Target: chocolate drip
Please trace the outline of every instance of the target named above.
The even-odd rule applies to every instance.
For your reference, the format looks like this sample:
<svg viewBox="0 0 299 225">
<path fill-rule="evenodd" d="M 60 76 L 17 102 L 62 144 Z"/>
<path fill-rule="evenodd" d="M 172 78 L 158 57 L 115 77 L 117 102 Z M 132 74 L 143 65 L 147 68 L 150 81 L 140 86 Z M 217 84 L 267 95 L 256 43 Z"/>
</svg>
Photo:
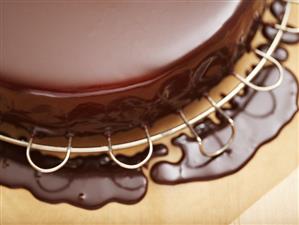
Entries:
<svg viewBox="0 0 299 225">
<path fill-rule="evenodd" d="M 285 77 L 282 85 L 278 88 L 271 92 L 256 92 L 251 89 L 246 89 L 246 93 L 243 97 L 239 95 L 233 98 L 230 103 L 230 107 L 225 109 L 226 113 L 234 119 L 237 132 L 236 137 L 229 151 L 216 158 L 207 158 L 200 154 L 197 141 L 184 134 L 177 137 L 172 140 L 175 145 L 181 148 L 183 154 L 180 160 L 176 163 L 172 163 L 165 161 L 161 161 L 154 165 L 151 171 L 151 176 L 154 181 L 160 184 L 175 184 L 196 181 L 209 180 L 222 177 L 233 173 L 241 169 L 254 155 L 261 145 L 275 138 L 280 131 L 293 117 L 298 109 L 297 104 L 298 84 L 293 74 L 289 71 L 285 69 Z M 226 140 L 230 131 L 221 117 L 217 115 L 221 123 L 217 124 L 210 119 L 206 119 L 201 123 L 197 124 L 195 128 L 199 135 L 204 138 L 204 143 L 207 149 L 216 149 L 223 144 L 221 140 Z M 277 76 L 277 71 L 275 67 L 269 66 L 262 70 L 258 78 L 255 82 L 269 85 L 274 82 Z"/>
<path fill-rule="evenodd" d="M 30 190 L 35 197 L 43 201 L 51 203 L 60 203 L 65 202 L 82 208 L 91 209 L 96 209 L 101 207 L 110 202 L 117 202 L 125 204 L 133 204 L 139 202 L 145 196 L 147 189 L 148 181 L 142 170 L 129 170 L 123 169 L 113 163 L 107 155 L 83 157 L 79 157 L 69 160 L 68 164 L 62 169 L 52 174 L 41 174 L 32 169 L 26 160 L 23 149 L 4 143 L 0 143 L 0 184 L 13 188 L 24 188 Z M 33 160 L 45 168 L 58 164 L 59 159 L 51 156 L 44 156 L 37 151 L 32 153 Z M 119 160 L 129 163 L 135 163 L 142 160 L 148 151 L 146 150 L 131 157 L 127 157 L 122 155 L 118 156 Z M 155 145 L 154 157 L 166 155 L 167 151 L 163 145 Z"/>
<path fill-rule="evenodd" d="M 281 21 L 283 17 L 284 16 L 286 3 L 278 0 L 277 1 L 273 1 L 270 8 L 272 15 L 279 21 Z"/>
<path fill-rule="evenodd" d="M 269 24 L 265 23 L 263 28 L 262 30 L 264 37 L 271 41 L 274 39 L 278 31 L 277 29 L 273 27 L 273 24 Z M 299 34 L 295 34 L 287 32 L 284 32 L 283 36 L 282 34 L 281 42 L 288 44 L 295 44 L 299 43 Z"/>
<path fill-rule="evenodd" d="M 288 52 L 285 48 L 279 47 L 277 47 L 275 51 L 272 54 L 272 56 L 276 59 L 281 62 L 283 62 L 287 60 L 289 56 Z M 270 46 L 269 44 L 262 44 L 257 47 L 257 48 L 262 51 L 266 53 Z"/>
</svg>

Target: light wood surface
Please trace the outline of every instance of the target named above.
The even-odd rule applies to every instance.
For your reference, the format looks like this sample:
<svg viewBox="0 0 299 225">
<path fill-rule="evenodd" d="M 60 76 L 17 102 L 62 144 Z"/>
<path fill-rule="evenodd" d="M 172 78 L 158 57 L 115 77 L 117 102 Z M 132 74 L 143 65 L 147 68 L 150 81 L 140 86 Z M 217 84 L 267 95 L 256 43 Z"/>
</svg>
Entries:
<svg viewBox="0 0 299 225">
<path fill-rule="evenodd" d="M 234 221 L 231 225 L 242 224 L 299 224 L 299 207 L 298 205 L 299 201 L 298 197 L 299 185 L 299 168 L 298 168 L 293 172 L 279 184 L 266 194 Z"/>
<path fill-rule="evenodd" d="M 281 200 L 282 204 L 286 204 L 283 199 L 285 195 L 284 191 L 280 191 L 268 198 L 265 204 L 259 202 L 259 206 L 250 213 L 244 214 L 240 221 L 236 220 L 247 209 L 278 184 L 298 167 L 298 137 L 299 133 L 298 126 L 298 114 L 274 141 L 262 147 L 246 167 L 234 175 L 213 181 L 192 183 L 174 186 L 160 186 L 150 181 L 148 193 L 140 203 L 131 206 L 113 203 L 95 211 L 88 211 L 65 204 L 52 205 L 37 201 L 27 190 L 13 190 L 0 186 L 0 225 L 19 224 L 227 224 L 241 222 L 241 224 L 258 224 L 273 223 L 273 218 L 283 218 L 290 206 L 297 207 L 299 201 L 289 201 L 288 207 L 279 207 L 273 203 Z M 290 58 L 285 65 L 299 76 L 299 46 L 288 46 Z M 288 199 L 298 198 L 298 193 L 285 187 L 289 194 Z M 285 223 L 298 224 L 297 218 L 289 216 L 287 221 L 276 221 Z M 298 10 L 291 15 L 293 23 L 299 24 Z M 267 220 L 270 212 L 276 214 L 271 220 Z M 178 157 L 178 150 L 174 146 L 171 150 Z M 294 185 L 291 181 L 285 185 Z M 252 218 L 259 217 L 259 221 Z M 168 144 L 170 140 L 165 140 Z"/>
</svg>

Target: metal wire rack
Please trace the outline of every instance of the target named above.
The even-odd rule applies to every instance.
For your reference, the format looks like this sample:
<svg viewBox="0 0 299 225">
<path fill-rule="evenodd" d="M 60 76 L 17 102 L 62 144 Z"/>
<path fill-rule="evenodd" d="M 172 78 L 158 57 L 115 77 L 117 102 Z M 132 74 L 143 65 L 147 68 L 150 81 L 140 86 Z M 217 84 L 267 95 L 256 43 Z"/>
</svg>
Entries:
<svg viewBox="0 0 299 225">
<path fill-rule="evenodd" d="M 112 145 L 111 136 L 108 136 L 107 141 L 107 146 L 87 147 L 72 147 L 72 141 L 73 137 L 69 137 L 68 143 L 68 147 L 61 147 L 39 144 L 34 143 L 34 137 L 31 137 L 29 141 L 24 141 L 9 137 L 4 135 L 0 135 L 0 140 L 8 143 L 26 148 L 26 156 L 29 163 L 34 169 L 42 173 L 52 173 L 62 168 L 69 160 L 71 153 L 108 153 L 111 159 L 120 166 L 127 169 L 136 169 L 148 162 L 152 155 L 153 151 L 153 143 L 163 138 L 174 134 L 188 127 L 198 143 L 200 152 L 207 157 L 216 157 L 225 152 L 233 141 L 236 133 L 234 122 L 221 108 L 243 89 L 246 85 L 247 86 L 257 91 L 271 91 L 280 85 L 283 79 L 283 67 L 276 59 L 271 56 L 277 47 L 281 39 L 284 32 L 299 33 L 299 28 L 292 28 L 287 26 L 291 10 L 292 4 L 299 4 L 299 0 L 284 0 L 286 4 L 285 12 L 280 24 L 275 24 L 274 26 L 278 31 L 267 52 L 263 52 L 257 49 L 253 50 L 255 54 L 261 57 L 261 59 L 251 72 L 245 77 L 244 77 L 236 73 L 231 74 L 240 81 L 227 95 L 217 102 L 212 99 L 208 94 L 204 96 L 211 105 L 211 107 L 193 118 L 188 120 L 183 111 L 179 109 L 178 113 L 182 119 L 183 123 L 167 130 L 162 131 L 156 134 L 150 135 L 148 128 L 144 124 L 145 138 L 140 139 L 124 143 Z M 207 152 L 201 139 L 194 129 L 192 125 L 202 120 L 215 111 L 221 114 L 227 121 L 231 128 L 232 132 L 230 137 L 226 144 L 220 148 L 210 153 L 211 151 Z M 32 149 L 51 152 L 61 152 L 65 153 L 65 157 L 60 164 L 52 168 L 45 169 L 38 166 L 32 161 L 30 154 Z M 134 165 L 128 165 L 118 160 L 114 153 L 115 151 L 140 146 L 140 145 L 148 144 L 148 152 L 145 158 L 140 162 Z M 268 61 L 272 63 L 278 68 L 279 76 L 276 83 L 272 85 L 264 87 L 258 86 L 250 82 L 259 74 L 259 73 Z"/>
</svg>

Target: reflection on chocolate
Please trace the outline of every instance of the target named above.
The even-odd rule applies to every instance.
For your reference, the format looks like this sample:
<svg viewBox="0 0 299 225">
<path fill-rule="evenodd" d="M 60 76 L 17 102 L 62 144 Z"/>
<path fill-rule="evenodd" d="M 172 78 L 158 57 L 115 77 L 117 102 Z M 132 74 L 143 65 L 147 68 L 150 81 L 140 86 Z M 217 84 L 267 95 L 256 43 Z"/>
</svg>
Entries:
<svg viewBox="0 0 299 225">
<path fill-rule="evenodd" d="M 129 170 L 123 169 L 113 163 L 107 155 L 83 157 L 79 157 L 69 160 L 68 164 L 62 169 L 52 174 L 42 174 L 37 172 L 32 169 L 26 160 L 24 150 L 14 146 L 4 143 L 0 143 L 0 184 L 13 188 L 24 188 L 30 190 L 35 197 L 43 201 L 51 203 L 58 203 L 65 202 L 80 207 L 88 209 L 97 209 L 110 202 L 117 202 L 125 204 L 133 204 L 139 202 L 144 196 L 147 190 L 147 186 L 148 182 L 142 170 Z M 58 159 L 56 157 L 44 156 L 38 152 L 32 152 L 33 160 L 44 167 L 50 167 L 57 164 Z M 132 164 L 141 161 L 145 156 L 148 150 L 146 150 L 132 157 L 118 156 L 119 160 Z M 162 145 L 156 145 L 153 155 L 155 157 L 166 155 L 168 150 Z"/>
<path fill-rule="evenodd" d="M 190 60 L 186 60 L 186 56 L 191 55 L 193 60 L 198 57 L 196 65 L 208 55 L 223 48 L 227 48 L 227 56 L 233 58 L 240 50 L 238 45 L 249 44 L 246 40 L 252 24 L 262 11 L 267 2 L 258 0 L 220 1 L 175 1 L 170 4 L 163 1 L 142 2 L 125 0 L 124 3 L 111 1 L 75 2 L 70 3 L 53 1 L 15 2 L 1 1 L 0 9 L 2 13 L 0 19 L 1 34 L 0 38 L 5 46 L 2 50 L 6 60 L 0 57 L 0 80 L 12 82 L 26 88 L 31 87 L 37 90 L 48 90 L 62 92 L 73 92 L 79 94 L 88 90 L 107 90 L 112 91 L 116 88 L 126 88 L 131 84 L 137 85 L 141 82 L 164 76 L 177 68 L 190 68 Z"/>
<path fill-rule="evenodd" d="M 273 24 L 269 24 L 265 23 L 262 30 L 263 35 L 269 40 L 272 41 L 275 37 L 278 31 L 276 28 L 274 28 Z M 288 32 L 284 32 L 284 34 L 282 36 L 281 42 L 288 44 L 295 44 L 299 42 L 299 34 L 290 33 Z"/>
<path fill-rule="evenodd" d="M 285 77 L 282 85 L 278 88 L 271 92 L 256 92 L 248 88 L 244 96 L 235 96 L 232 101 L 229 108 L 225 109 L 226 113 L 234 119 L 237 132 L 235 139 L 231 146 L 230 150 L 218 157 L 213 159 L 205 157 L 200 154 L 197 142 L 193 139 L 184 134 L 178 137 L 173 139 L 173 144 L 181 148 L 183 154 L 179 162 L 175 163 L 164 161 L 159 162 L 154 165 L 151 170 L 151 176 L 154 181 L 160 184 L 174 184 L 214 179 L 236 172 L 244 166 L 254 155 L 260 146 L 276 137 L 280 130 L 290 121 L 297 111 L 297 104 L 298 86 L 297 81 L 293 74 L 289 71 L 285 69 Z M 217 149 L 223 144 L 220 140 L 226 140 L 231 130 L 218 115 L 221 124 L 216 124 L 209 119 L 205 119 L 202 123 L 197 124 L 195 128 L 201 137 L 204 137 L 204 143 L 207 149 Z M 277 77 L 277 69 L 271 66 L 264 68 L 255 82 L 268 85 L 274 82 Z"/>
<path fill-rule="evenodd" d="M 272 2 L 270 9 L 272 13 L 272 14 L 277 20 L 279 22 L 281 21 L 285 12 L 285 10 L 286 2 L 284 2 L 280 0 L 277 0 Z M 265 37 L 270 40 L 273 40 L 278 30 L 273 27 L 273 24 L 265 24 L 262 31 Z M 282 37 L 282 42 L 289 44 L 294 44 L 299 43 L 299 34 L 294 34 L 286 32 L 285 32 Z M 293 26 L 289 25 L 287 26 L 291 27 Z"/>
<path fill-rule="evenodd" d="M 272 54 L 272 56 L 276 59 L 281 62 L 283 62 L 287 60 L 289 56 L 288 52 L 285 48 L 279 47 L 278 46 Z M 269 44 L 262 44 L 257 47 L 257 48 L 262 51 L 266 53 L 270 46 Z"/>
<path fill-rule="evenodd" d="M 174 184 L 200 180 L 215 179 L 232 173 L 238 170 L 247 163 L 261 145 L 275 137 L 281 128 L 288 123 L 297 110 L 296 104 L 298 89 L 296 80 L 289 70 L 285 70 L 285 79 L 281 87 L 270 93 L 255 92 L 250 89 L 246 89 L 246 93 L 241 96 L 236 96 L 230 103 L 230 107 L 225 110 L 235 121 L 238 133 L 230 151 L 214 159 L 206 158 L 199 153 L 198 147 L 194 140 L 186 135 L 181 135 L 173 140 L 174 144 L 180 147 L 183 152 L 182 159 L 177 163 L 173 163 L 162 161 L 153 165 L 150 172 L 153 180 L 160 184 Z M 25 158 L 25 154 L 17 147 L 2 143 L 0 147 L 0 184 L 14 188 L 25 188 L 29 190 L 40 200 L 52 203 L 66 202 L 82 208 L 96 209 L 110 202 L 117 202 L 127 204 L 137 203 L 143 198 L 147 190 L 147 179 L 141 170 L 129 170 L 123 169 L 113 164 L 107 155 L 84 157 L 80 157 L 70 160 L 65 168 L 53 174 L 41 174 L 36 172 L 30 167 Z M 204 139 L 208 149 L 212 149 L 218 147 L 228 134 L 228 129 L 223 122 L 217 125 L 207 118 L 203 123 L 197 124 L 196 129 Z M 33 160 L 37 162 L 44 167 L 50 167 L 57 164 L 57 158 L 42 155 L 37 152 L 33 152 Z M 266 67 L 259 78 L 267 78 L 267 83 L 272 83 L 277 74 L 275 67 Z M 133 164 L 143 159 L 148 150 L 146 150 L 132 157 L 118 156 L 120 160 Z M 165 156 L 168 151 L 165 145 L 154 145 L 154 156 Z"/>
<path fill-rule="evenodd" d="M 284 16 L 286 3 L 279 0 L 275 0 L 277 1 L 273 1 L 270 8 L 272 15 L 279 21 L 281 21 L 283 17 Z"/>
<path fill-rule="evenodd" d="M 278 0 L 274 1 L 273 2 L 270 8 L 273 16 L 280 22 L 285 12 L 285 7 L 286 3 Z M 263 35 L 269 40 L 272 41 L 277 33 L 279 31 L 275 28 L 274 28 L 273 24 L 264 24 L 264 26 L 262 30 Z M 294 44 L 299 43 L 299 34 L 294 34 L 286 32 L 284 32 L 281 42 L 289 44 Z M 287 25 L 291 27 L 293 26 Z"/>
</svg>

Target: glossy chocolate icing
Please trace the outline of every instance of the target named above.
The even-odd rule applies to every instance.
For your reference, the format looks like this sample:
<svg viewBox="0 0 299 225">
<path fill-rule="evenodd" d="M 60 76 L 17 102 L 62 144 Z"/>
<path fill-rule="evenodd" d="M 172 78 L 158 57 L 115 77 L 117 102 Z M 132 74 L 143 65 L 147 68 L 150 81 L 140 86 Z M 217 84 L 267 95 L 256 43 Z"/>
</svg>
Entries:
<svg viewBox="0 0 299 225">
<path fill-rule="evenodd" d="M 211 180 L 235 173 L 247 164 L 261 146 L 276 137 L 284 125 L 291 120 L 298 110 L 297 102 L 298 100 L 298 84 L 296 79 L 290 71 L 285 69 L 285 75 L 283 83 L 280 87 L 271 92 L 258 92 L 246 87 L 244 95 L 234 97 L 225 111 L 234 121 L 237 133 L 235 138 L 229 150 L 215 158 L 208 158 L 199 153 L 198 143 L 192 138 L 185 134 L 180 135 L 172 140 L 173 144 L 179 147 L 183 153 L 181 159 L 177 162 L 162 161 L 155 164 L 151 170 L 151 176 L 154 181 L 160 184 L 176 184 L 197 181 Z M 227 138 L 230 132 L 230 128 L 226 123 L 224 119 L 217 115 L 218 119 L 221 121 L 219 125 L 208 118 L 202 122 L 195 125 L 195 129 L 200 136 L 204 138 L 204 143 L 207 149 L 213 150 L 219 148 Z M 277 70 L 274 66 L 270 66 L 263 69 L 258 78 L 254 82 L 258 84 L 268 85 L 274 82 L 277 75 Z"/>
<path fill-rule="evenodd" d="M 214 179 L 234 173 L 246 165 L 260 147 L 262 145 L 276 137 L 281 130 L 291 119 L 298 110 L 297 102 L 298 90 L 298 85 L 295 77 L 289 70 L 285 70 L 285 79 L 282 85 L 274 91 L 269 93 L 255 92 L 248 88 L 243 95 L 236 96 L 230 103 L 230 107 L 225 110 L 234 118 L 238 132 L 231 149 L 215 159 L 208 159 L 199 153 L 198 146 L 193 139 L 184 134 L 173 139 L 173 143 L 179 147 L 183 154 L 181 160 L 175 163 L 166 161 L 157 161 L 149 170 L 153 181 L 159 184 L 175 184 Z M 32 192 L 34 196 L 43 201 L 51 203 L 60 203 L 64 202 L 87 209 L 96 209 L 110 202 L 116 202 L 126 204 L 133 204 L 142 200 L 147 191 L 148 179 L 142 170 L 129 170 L 123 169 L 111 162 L 107 155 L 72 158 L 63 169 L 52 174 L 39 174 L 30 166 L 20 148 L 6 143 L 0 143 L 0 184 L 12 188 L 25 188 Z M 205 137 L 204 141 L 209 149 L 216 148 L 228 133 L 229 129 L 220 117 L 220 124 L 216 124 L 208 118 L 195 126 L 201 137 Z M 57 164 L 60 159 L 50 156 L 45 156 L 37 152 L 33 152 L 33 159 L 44 167 L 50 167 Z M 271 83 L 276 80 L 277 72 L 275 67 L 270 66 L 263 70 L 259 79 L 263 83 Z M 127 163 L 135 163 L 143 159 L 148 149 L 132 157 L 118 155 L 119 159 Z M 168 152 L 168 147 L 161 145 L 154 145 L 154 157 L 165 156 Z"/>
<path fill-rule="evenodd" d="M 66 91 L 82 92 L 85 88 L 96 87 L 96 91 L 100 89 L 111 89 L 111 87 L 122 87 L 159 76 L 173 67 L 181 59 L 215 36 L 226 24 L 243 7 L 250 7 L 255 4 L 246 3 L 242 1 L 204 1 L 168 3 L 164 2 L 117 2 L 90 2 L 86 3 L 68 2 L 19 2 L 13 2 L 3 3 L 3 26 L 2 38 L 4 59 L 0 74 L 1 79 L 15 82 L 21 85 L 42 89 Z M 230 22 L 232 27 L 236 26 Z"/>
<path fill-rule="evenodd" d="M 2 10 L 9 26 L 2 27 L 6 56 L 2 62 L 0 96 L 2 121 L 14 124 L 27 130 L 29 136 L 35 130 L 41 130 L 48 136 L 63 135 L 73 132 L 76 136 L 103 133 L 108 126 L 112 132 L 127 130 L 145 123 L 151 124 L 159 118 L 172 112 L 199 97 L 220 81 L 223 76 L 227 75 L 240 55 L 249 49 L 251 39 L 256 30 L 260 16 L 265 6 L 265 1 L 242 0 L 242 1 L 206 2 L 147 5 L 143 9 L 138 5 L 103 5 L 103 10 L 108 11 L 103 20 L 98 19 L 98 25 L 104 27 L 102 32 L 91 26 L 88 34 L 81 34 L 88 36 L 93 40 L 105 31 L 97 45 L 91 41 L 92 46 L 112 49 L 110 53 L 97 49 L 81 61 L 57 58 L 61 66 L 51 66 L 53 62 L 46 57 L 54 57 L 56 53 L 43 55 L 53 42 L 76 31 L 76 25 L 70 25 L 69 30 L 62 32 L 60 37 L 58 33 L 48 34 L 51 31 L 69 25 L 77 9 L 78 5 L 72 5 L 67 14 L 68 18 L 56 27 L 51 26 L 43 27 L 43 23 L 58 22 L 47 14 L 55 11 L 55 3 L 45 12 L 40 4 L 26 6 L 22 4 L 1 4 Z M 78 41 L 79 47 L 72 52 L 66 40 L 61 47 L 62 56 L 76 54 L 76 50 L 89 51 L 89 45 L 81 35 L 68 39 L 71 45 Z M 119 29 L 112 32 L 106 22 L 119 7 L 127 8 L 112 22 L 126 31 L 119 34 Z M 90 10 L 94 12 L 82 19 L 83 25 L 90 20 L 94 21 L 98 18 L 95 12 L 98 6 L 93 9 L 87 3 L 82 10 L 82 16 Z M 32 49 L 32 59 L 28 53 L 25 62 L 14 56 L 27 54 L 29 50 L 19 45 L 27 43 L 30 48 L 34 43 L 38 46 Z M 140 16 L 134 20 L 130 17 L 123 21 L 118 18 L 133 12 Z M 99 71 L 94 70 L 94 61 L 93 56 L 100 54 L 99 61 Z M 31 32 L 41 34 L 41 39 L 29 40 Z M 27 34 L 24 30 L 33 19 L 34 25 Z M 161 24 L 154 26 L 157 14 L 161 16 Z M 35 65 L 27 60 L 37 59 L 40 53 L 42 55 Z M 63 5 L 57 12 L 57 19 L 62 16 Z M 22 42 L 18 40 L 20 32 L 26 33 Z M 152 28 L 152 33 L 142 32 L 141 26 L 145 29 Z M 146 26 L 136 23 L 139 21 L 149 20 Z M 91 59 L 93 66 L 82 64 Z M 78 23 L 78 30 L 87 28 Z M 141 12 L 147 11 L 148 7 L 152 9 L 145 13 L 142 18 Z M 154 42 L 149 50 L 148 41 Z M 58 75 L 61 86 L 56 83 Z M 82 43 L 86 43 L 86 49 L 82 48 Z M 142 49 L 131 49 L 132 45 Z M 19 21 L 15 14 L 24 19 Z M 27 82 L 23 81 L 19 77 L 25 77 Z M 120 35 L 124 43 L 119 43 Z M 40 84 L 43 79 L 48 84 Z M 128 52 L 128 45 L 133 53 Z M 54 20 L 49 22 L 47 16 Z M 126 58 L 123 62 L 119 57 Z M 62 76 L 66 83 L 61 82 Z M 175 21 L 179 28 L 173 25 Z M 54 51 L 59 47 L 53 46 Z M 29 75 L 22 74 L 29 71 Z M 101 60 L 101 57 L 110 61 Z M 78 74 L 72 73 L 75 69 Z M 115 34 L 115 39 L 110 37 Z M 213 17 L 207 16 L 213 13 Z M 10 43 L 16 43 L 15 47 Z M 46 68 L 45 74 L 42 68 Z M 160 46 L 165 46 L 166 50 Z"/>
<path fill-rule="evenodd" d="M 180 135 L 171 141 L 182 150 L 182 155 L 179 161 L 175 163 L 166 161 L 161 161 L 155 164 L 151 169 L 151 177 L 156 183 L 163 184 L 178 184 L 197 181 L 202 181 L 215 179 L 232 174 L 238 171 L 248 163 L 254 156 L 259 148 L 276 137 L 284 126 L 291 120 L 298 111 L 298 82 L 294 74 L 287 69 L 284 69 L 284 80 L 280 87 L 270 92 L 257 92 L 247 87 L 242 95 L 237 95 L 229 102 L 229 106 L 224 111 L 234 120 L 237 131 L 237 135 L 229 150 L 218 157 L 213 159 L 207 158 L 200 154 L 197 142 L 185 134 Z M 221 123 L 217 124 L 208 118 L 194 126 L 199 135 L 204 138 L 204 143 L 207 149 L 213 149 L 222 146 L 222 142 L 230 132 L 220 115 L 216 114 Z M 277 73 L 277 69 L 273 66 L 269 66 L 264 68 L 254 82 L 261 85 L 274 83 Z M 271 5 L 271 13 L 280 21 L 285 9 L 285 3 L 281 1 L 274 1 Z M 259 45 L 258 50 L 267 51 L 270 45 L 269 41 L 273 40 L 273 29 L 267 29 L 274 24 L 264 24 L 263 31 L 263 35 L 269 39 L 268 43 Z M 273 53 L 272 56 L 281 62 L 286 61 L 289 55 L 287 50 L 280 44 Z M 281 42 L 287 44 L 298 44 L 299 40 L 299 34 L 284 33 Z"/>
</svg>

